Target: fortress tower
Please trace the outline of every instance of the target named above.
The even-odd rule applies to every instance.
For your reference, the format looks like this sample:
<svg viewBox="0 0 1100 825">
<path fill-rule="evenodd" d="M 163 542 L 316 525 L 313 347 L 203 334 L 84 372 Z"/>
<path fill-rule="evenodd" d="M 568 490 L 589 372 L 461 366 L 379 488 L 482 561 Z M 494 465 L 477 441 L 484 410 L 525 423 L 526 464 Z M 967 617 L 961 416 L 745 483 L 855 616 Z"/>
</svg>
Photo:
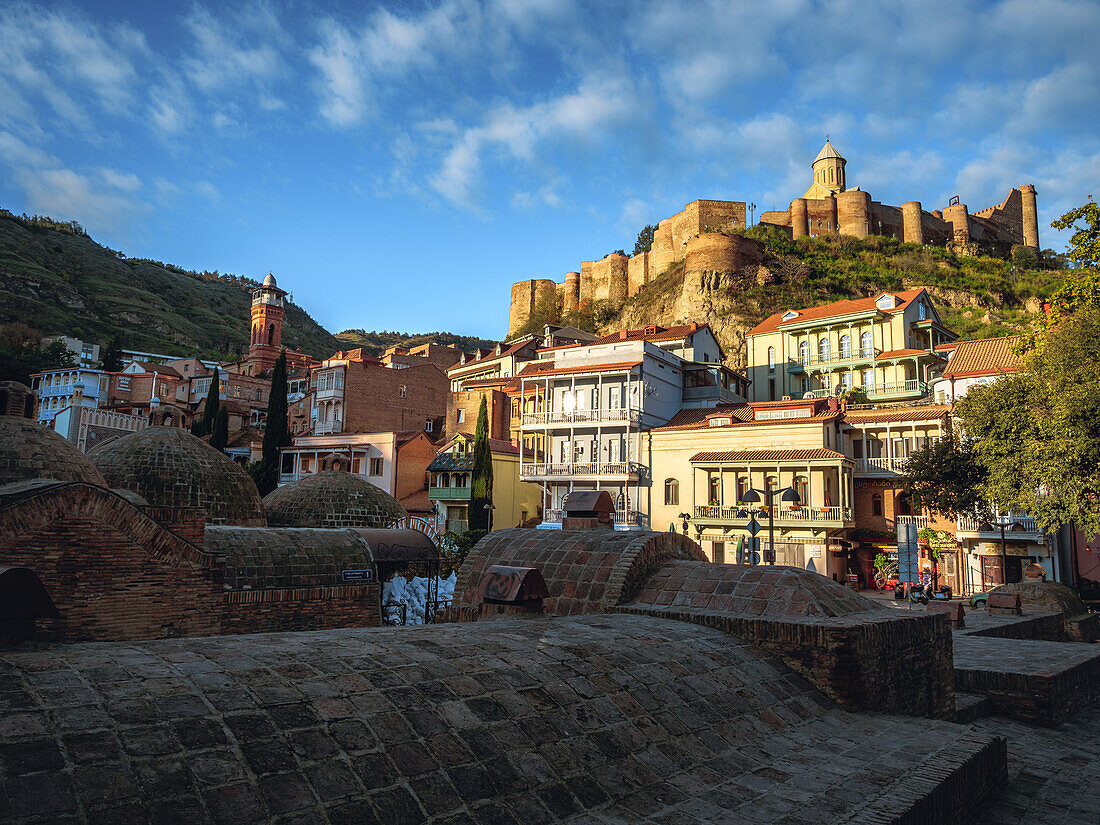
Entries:
<svg viewBox="0 0 1100 825">
<path fill-rule="evenodd" d="M 261 287 L 253 291 L 251 309 L 251 332 L 249 356 L 254 365 L 254 374 L 260 374 L 273 368 L 281 350 L 281 335 L 285 312 L 285 291 L 278 288 L 274 276 L 269 273 Z"/>
</svg>

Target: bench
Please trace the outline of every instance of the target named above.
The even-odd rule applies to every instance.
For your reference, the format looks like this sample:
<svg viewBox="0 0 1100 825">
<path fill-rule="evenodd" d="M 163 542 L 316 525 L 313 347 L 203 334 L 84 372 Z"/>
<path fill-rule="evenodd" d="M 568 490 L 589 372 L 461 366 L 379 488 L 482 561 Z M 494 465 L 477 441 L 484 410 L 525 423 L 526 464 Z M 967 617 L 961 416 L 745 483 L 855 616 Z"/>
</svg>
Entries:
<svg viewBox="0 0 1100 825">
<path fill-rule="evenodd" d="M 1022 613 L 1020 593 L 1000 593 L 994 592 L 989 595 L 987 605 L 987 610 L 990 615 L 1021 615 Z"/>
<path fill-rule="evenodd" d="M 964 618 L 965 611 L 962 603 L 956 603 L 944 601 L 930 601 L 926 607 L 927 611 L 942 613 L 949 616 L 953 629 L 959 629 L 965 626 Z"/>
</svg>

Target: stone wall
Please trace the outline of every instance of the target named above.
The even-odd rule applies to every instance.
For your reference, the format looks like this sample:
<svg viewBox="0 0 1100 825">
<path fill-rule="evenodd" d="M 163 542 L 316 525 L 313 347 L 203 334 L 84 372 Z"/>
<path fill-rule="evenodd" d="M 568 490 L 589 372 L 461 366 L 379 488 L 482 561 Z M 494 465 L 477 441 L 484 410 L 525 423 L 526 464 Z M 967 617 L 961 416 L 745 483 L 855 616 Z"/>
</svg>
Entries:
<svg viewBox="0 0 1100 825">
<path fill-rule="evenodd" d="M 532 311 L 542 297 L 556 291 L 556 285 L 552 280 L 544 279 L 533 279 L 518 282 L 512 285 L 509 318 L 509 330 L 514 331 L 523 327 L 529 319 Z"/>
</svg>

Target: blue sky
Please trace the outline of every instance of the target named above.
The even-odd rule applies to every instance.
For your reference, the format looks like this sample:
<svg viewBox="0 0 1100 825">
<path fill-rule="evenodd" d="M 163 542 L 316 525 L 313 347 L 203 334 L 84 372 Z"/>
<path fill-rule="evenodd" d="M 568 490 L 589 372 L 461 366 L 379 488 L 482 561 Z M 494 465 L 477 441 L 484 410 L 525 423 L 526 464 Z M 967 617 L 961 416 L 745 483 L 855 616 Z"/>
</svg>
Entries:
<svg viewBox="0 0 1100 825">
<path fill-rule="evenodd" d="M 827 132 L 848 161 L 848 180 L 887 204 L 919 199 L 930 210 L 956 194 L 975 211 L 998 202 L 1023 181 L 1038 186 L 1041 244 L 1062 250 L 1066 239 L 1049 228 L 1052 219 L 1100 189 L 1100 3 L 1062 0 L 833 2 L 570 2 L 566 0 L 436 0 L 402 3 L 16 3 L 0 0 L 0 206 L 81 221 L 99 241 L 133 256 L 259 277 L 269 271 L 328 329 L 446 330 L 497 338 L 505 332 L 510 283 L 529 277 L 555 278 L 619 247 L 630 251 L 640 226 L 670 216 L 696 197 L 754 201 L 760 209 L 783 208 L 810 184 L 810 164 Z"/>
</svg>

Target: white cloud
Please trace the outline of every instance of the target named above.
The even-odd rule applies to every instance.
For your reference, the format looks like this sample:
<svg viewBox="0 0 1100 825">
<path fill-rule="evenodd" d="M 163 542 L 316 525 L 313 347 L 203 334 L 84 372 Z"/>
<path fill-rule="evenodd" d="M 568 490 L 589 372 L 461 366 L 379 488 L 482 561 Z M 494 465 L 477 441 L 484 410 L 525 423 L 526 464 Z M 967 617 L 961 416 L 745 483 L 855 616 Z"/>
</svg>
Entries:
<svg viewBox="0 0 1100 825">
<path fill-rule="evenodd" d="M 97 173 L 105 185 L 126 192 L 137 192 L 142 186 L 142 182 L 138 176 L 130 173 L 126 173 L 116 170 L 108 168 L 100 168 Z"/>
<path fill-rule="evenodd" d="M 365 80 L 362 74 L 360 45 L 346 30 L 331 21 L 326 21 L 322 26 L 322 43 L 309 51 L 309 60 L 321 73 L 320 89 L 321 93 L 320 112 L 333 125 L 344 127 L 359 122 L 367 113 L 370 101 Z"/>
<path fill-rule="evenodd" d="M 234 15 L 233 26 L 215 17 L 203 6 L 195 6 L 185 23 L 195 42 L 195 54 L 184 62 L 185 70 L 190 80 L 202 91 L 209 92 L 251 81 L 264 81 L 276 76 L 282 64 L 274 43 L 262 41 L 278 39 L 278 20 L 270 13 L 254 18 L 244 15 Z M 258 20 L 260 25 L 249 25 Z"/>
</svg>

